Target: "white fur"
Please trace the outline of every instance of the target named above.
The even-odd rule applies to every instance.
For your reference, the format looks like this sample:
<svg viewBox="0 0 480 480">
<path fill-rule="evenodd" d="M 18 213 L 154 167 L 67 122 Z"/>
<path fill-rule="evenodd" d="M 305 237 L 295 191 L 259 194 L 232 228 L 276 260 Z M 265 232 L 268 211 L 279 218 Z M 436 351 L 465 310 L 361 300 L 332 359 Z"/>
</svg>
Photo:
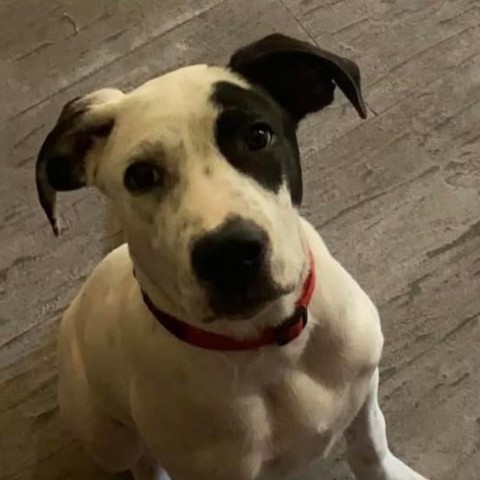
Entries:
<svg viewBox="0 0 480 480">
<path fill-rule="evenodd" d="M 92 115 L 113 114 L 116 124 L 108 140 L 99 141 L 89 155 L 87 166 L 89 183 L 100 187 L 110 198 L 124 228 L 128 244 L 118 247 L 99 264 L 64 315 L 60 333 L 60 400 L 62 413 L 75 434 L 99 463 L 113 471 L 131 469 L 136 480 L 159 480 L 163 466 L 174 480 L 257 480 L 282 479 L 298 471 L 318 457 L 324 455 L 348 427 L 349 460 L 358 480 L 426 480 L 391 455 L 386 442 L 384 422 L 377 401 L 377 373 L 383 342 L 377 309 L 349 274 L 334 260 L 313 227 L 298 215 L 284 186 L 276 195 L 229 166 L 214 145 L 213 126 L 218 110 L 209 100 L 212 82 L 227 80 L 246 87 L 243 81 L 224 69 L 196 65 L 155 79 L 129 94 L 107 92 L 92 110 Z M 203 290 L 190 270 L 189 243 L 194 236 L 219 225 L 234 211 L 264 227 L 272 245 L 272 273 L 277 283 L 293 290 L 248 321 L 221 319 L 205 323 L 210 314 Z M 216 352 L 193 347 L 174 338 L 153 318 L 142 301 L 139 282 L 158 307 L 206 329 L 242 338 L 253 335 L 266 326 L 278 324 L 290 314 L 307 272 L 308 248 L 313 252 L 318 281 L 309 310 L 309 324 L 301 336 L 286 346 L 269 346 L 245 352 Z M 138 155 L 153 155 L 176 181 L 176 193 L 162 198 L 162 193 L 134 197 L 122 186 L 122 174 L 130 159 Z M 213 173 L 208 176 L 203 173 L 208 166 Z"/>
</svg>

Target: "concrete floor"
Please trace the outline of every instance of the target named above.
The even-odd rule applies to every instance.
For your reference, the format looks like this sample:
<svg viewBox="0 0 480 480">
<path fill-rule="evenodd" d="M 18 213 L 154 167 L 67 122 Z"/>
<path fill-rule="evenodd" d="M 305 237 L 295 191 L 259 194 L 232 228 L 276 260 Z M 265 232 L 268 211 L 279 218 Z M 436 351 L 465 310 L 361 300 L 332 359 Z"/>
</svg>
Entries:
<svg viewBox="0 0 480 480">
<path fill-rule="evenodd" d="M 115 242 L 115 231 L 106 232 L 102 220 L 103 204 L 96 193 L 87 191 L 62 196 L 61 211 L 67 225 L 62 237 L 55 240 L 37 203 L 34 185 L 34 159 L 40 145 L 65 101 L 96 88 L 112 86 L 128 89 L 161 72 L 195 62 L 225 62 L 232 49 L 276 30 L 311 40 L 356 60 L 362 67 L 365 95 L 374 114 L 362 123 L 342 99 L 323 114 L 311 118 L 300 128 L 307 196 L 302 212 L 314 223 L 339 260 L 353 273 L 379 306 L 386 336 L 381 392 L 394 450 L 434 480 L 479 480 L 480 460 L 480 4 L 472 0 L 0 0 L 0 173 L 0 480 L 108 479 L 96 470 L 60 426 L 56 400 L 55 334 L 59 315 L 104 251 L 106 243 Z M 329 462 L 314 466 L 303 479 L 349 479 L 340 445 Z"/>
</svg>

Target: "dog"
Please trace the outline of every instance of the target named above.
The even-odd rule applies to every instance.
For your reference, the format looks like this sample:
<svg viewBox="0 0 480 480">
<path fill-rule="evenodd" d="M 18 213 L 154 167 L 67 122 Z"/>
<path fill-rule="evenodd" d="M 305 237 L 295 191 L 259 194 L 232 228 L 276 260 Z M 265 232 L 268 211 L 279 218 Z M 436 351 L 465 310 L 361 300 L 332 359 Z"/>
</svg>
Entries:
<svg viewBox="0 0 480 480">
<path fill-rule="evenodd" d="M 280 480 L 295 475 L 317 458 L 324 456 L 343 434 L 346 438 L 348 462 L 357 480 L 427 480 L 392 454 L 388 445 L 384 418 L 377 399 L 383 338 L 378 313 L 368 296 L 331 255 L 317 232 L 297 211 L 302 199 L 302 177 L 296 131 L 301 119 L 332 104 L 337 86 L 363 119 L 367 114 L 362 97 L 360 71 L 356 63 L 310 44 L 275 33 L 235 51 L 226 67 L 206 65 L 187 66 L 149 81 L 127 94 L 117 89 L 103 89 L 69 102 L 42 146 L 35 166 L 39 200 L 56 234 L 60 233 L 56 212 L 56 193 L 95 185 L 108 197 L 125 233 L 126 243 L 113 250 L 94 270 L 62 317 L 59 338 L 59 400 L 62 417 L 96 462 L 112 473 L 130 470 L 135 480 L 154 480 L 168 476 L 174 480 Z"/>
</svg>

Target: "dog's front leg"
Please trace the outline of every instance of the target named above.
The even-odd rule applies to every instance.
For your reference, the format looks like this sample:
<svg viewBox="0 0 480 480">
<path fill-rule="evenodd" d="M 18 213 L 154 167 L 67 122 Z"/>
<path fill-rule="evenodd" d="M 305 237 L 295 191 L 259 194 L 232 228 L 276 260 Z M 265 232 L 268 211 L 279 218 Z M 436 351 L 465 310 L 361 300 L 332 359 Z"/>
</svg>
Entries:
<svg viewBox="0 0 480 480">
<path fill-rule="evenodd" d="M 416 472 L 392 454 L 388 445 L 385 419 L 378 402 L 378 392 L 379 374 L 377 369 L 372 378 L 369 392 L 364 404 L 356 417 L 345 433 L 347 444 L 347 455 L 350 466 L 357 480 L 428 480 Z"/>
<path fill-rule="evenodd" d="M 170 476 L 167 473 L 158 463 L 154 457 L 149 451 L 145 451 L 139 458 L 136 463 L 132 466 L 131 471 L 134 480 L 171 480 Z"/>
</svg>

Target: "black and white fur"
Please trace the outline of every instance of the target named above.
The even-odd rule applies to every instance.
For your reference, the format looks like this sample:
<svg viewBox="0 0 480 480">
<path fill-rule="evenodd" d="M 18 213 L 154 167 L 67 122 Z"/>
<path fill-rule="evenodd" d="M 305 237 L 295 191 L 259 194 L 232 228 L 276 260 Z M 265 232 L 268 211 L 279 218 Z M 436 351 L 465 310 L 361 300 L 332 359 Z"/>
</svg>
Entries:
<svg viewBox="0 0 480 480">
<path fill-rule="evenodd" d="M 357 480 L 426 480 L 395 457 L 388 448 L 384 419 L 377 402 L 378 368 L 383 342 L 377 309 L 349 274 L 333 259 L 315 229 L 297 213 L 303 192 L 296 129 L 300 119 L 330 104 L 337 85 L 364 118 L 366 114 L 361 94 L 359 69 L 353 62 L 291 38 L 274 34 L 237 51 L 226 68 L 196 64 L 153 79 L 128 94 L 115 89 L 101 90 L 68 103 L 42 148 L 37 163 L 37 183 L 40 200 L 56 232 L 55 193 L 89 185 L 96 186 L 109 197 L 125 233 L 126 243 L 112 252 L 96 268 L 63 316 L 60 333 L 60 406 L 66 422 L 97 462 L 112 471 L 131 470 L 136 480 L 159 480 L 164 468 L 173 480 L 262 480 L 287 478 L 324 454 L 342 434 L 346 434 L 349 462 Z M 193 347 L 170 335 L 152 316 L 142 301 L 140 285 L 157 307 L 200 328 L 239 338 L 253 337 L 266 327 L 277 325 L 291 314 L 308 271 L 308 250 L 313 254 L 318 281 L 309 310 L 309 323 L 301 336 L 284 347 L 274 345 L 242 352 L 216 352 Z"/>
</svg>

